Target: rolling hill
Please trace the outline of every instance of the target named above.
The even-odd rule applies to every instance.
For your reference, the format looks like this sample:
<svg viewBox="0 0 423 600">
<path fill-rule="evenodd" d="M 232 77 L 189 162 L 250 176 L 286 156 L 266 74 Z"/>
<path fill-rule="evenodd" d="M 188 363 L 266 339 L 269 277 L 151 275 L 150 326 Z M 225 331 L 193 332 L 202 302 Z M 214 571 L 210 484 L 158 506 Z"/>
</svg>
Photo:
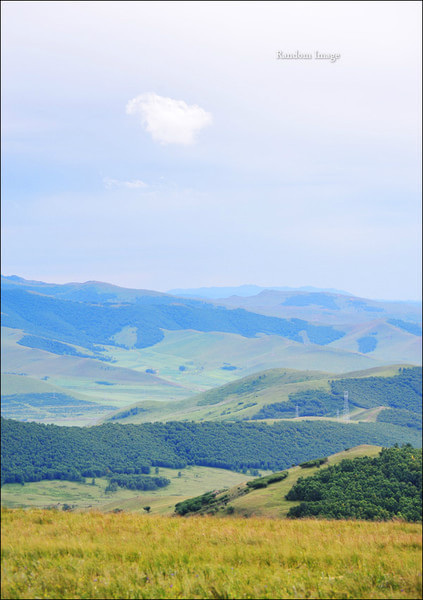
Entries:
<svg viewBox="0 0 423 600">
<path fill-rule="evenodd" d="M 294 420 L 309 419 L 344 420 L 344 390 L 349 391 L 350 424 L 380 420 L 404 425 L 404 418 L 408 418 L 407 427 L 419 428 L 422 402 L 421 386 L 422 378 L 422 367 L 405 368 L 398 365 L 343 374 L 283 369 L 272 369 L 255 374 L 207 391 L 179 402 L 163 403 L 141 402 L 128 407 L 108 417 L 112 422 L 133 423 L 165 420 L 226 421 L 263 420 Z"/>
</svg>

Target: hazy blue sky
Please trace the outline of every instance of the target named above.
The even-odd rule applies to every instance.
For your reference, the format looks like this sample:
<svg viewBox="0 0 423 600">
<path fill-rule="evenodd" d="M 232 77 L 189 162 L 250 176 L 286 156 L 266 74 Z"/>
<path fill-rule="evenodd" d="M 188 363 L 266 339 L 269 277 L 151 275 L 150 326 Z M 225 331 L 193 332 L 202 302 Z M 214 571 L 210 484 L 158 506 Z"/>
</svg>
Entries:
<svg viewBox="0 0 423 600">
<path fill-rule="evenodd" d="M 371 298 L 418 299 L 421 287 L 420 144 L 420 2 L 2 2 L 2 218 L 2 273 L 55 282 L 101 280 L 125 286 L 163 290 L 172 288 L 243 284 L 334 287 Z M 313 59 L 276 59 L 278 53 L 312 53 Z M 315 52 L 341 54 L 335 62 L 314 59 Z"/>
</svg>

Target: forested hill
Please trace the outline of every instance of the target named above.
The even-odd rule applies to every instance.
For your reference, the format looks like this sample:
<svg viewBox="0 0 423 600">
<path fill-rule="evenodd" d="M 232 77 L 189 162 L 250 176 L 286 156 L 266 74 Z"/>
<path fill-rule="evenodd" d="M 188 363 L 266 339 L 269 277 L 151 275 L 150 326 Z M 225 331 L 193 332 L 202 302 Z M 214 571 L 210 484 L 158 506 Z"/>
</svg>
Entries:
<svg viewBox="0 0 423 600">
<path fill-rule="evenodd" d="M 288 516 L 294 518 L 316 516 L 329 519 L 344 519 L 348 518 L 385 520 L 395 516 L 411 521 L 418 521 L 422 519 L 422 450 L 408 446 L 401 448 L 383 449 L 378 457 L 363 457 L 352 460 L 346 459 L 337 464 L 324 469 L 307 478 L 300 478 L 286 496 L 286 500 L 301 501 L 299 505 L 291 507 Z"/>
<path fill-rule="evenodd" d="M 216 332 L 235 333 L 245 337 L 253 337 L 259 334 L 277 335 L 303 344 L 303 338 L 300 332 L 305 332 L 311 342 L 318 345 L 326 345 L 342 337 L 345 333 L 331 326 L 314 325 L 299 319 L 286 319 L 255 314 L 242 309 L 229 309 L 194 300 L 185 300 L 163 295 L 148 295 L 137 298 L 136 302 L 111 305 L 64 300 L 17 288 L 6 287 L 2 292 L 3 326 L 22 330 L 31 335 L 31 348 L 37 347 L 35 336 L 39 336 L 40 349 L 46 349 L 42 338 L 49 338 L 95 350 L 95 344 L 116 345 L 112 337 L 128 326 L 137 329 L 136 348 L 144 348 L 160 342 L 164 338 L 163 330 L 173 331 L 189 329 L 204 332 Z"/>
<path fill-rule="evenodd" d="M 377 420 L 421 429 L 422 393 L 422 367 L 405 368 L 400 366 L 398 374 L 388 377 L 377 376 L 336 378 L 328 381 L 330 387 L 326 392 L 319 389 L 310 389 L 289 394 L 288 401 L 266 404 L 251 417 L 255 419 L 282 418 L 291 418 L 295 416 L 297 410 L 301 416 L 334 416 L 343 409 L 344 391 L 348 391 L 350 409 L 360 408 L 371 409 L 378 407 L 387 407 L 379 413 Z"/>
<path fill-rule="evenodd" d="M 46 425 L 2 419 L 1 454 L 2 483 L 8 483 L 54 479 L 79 480 L 83 478 L 121 473 L 132 474 L 146 473 L 151 465 L 181 468 L 188 464 L 218 467 L 234 470 L 249 468 L 280 470 L 319 456 L 326 456 L 363 443 L 387 446 L 397 443 L 410 443 L 416 446 L 421 445 L 421 437 L 413 430 L 383 423 L 364 423 L 353 425 L 331 422 L 284 422 L 271 425 L 260 423 L 179 422 L 126 425 L 109 424 L 87 428 Z"/>
</svg>

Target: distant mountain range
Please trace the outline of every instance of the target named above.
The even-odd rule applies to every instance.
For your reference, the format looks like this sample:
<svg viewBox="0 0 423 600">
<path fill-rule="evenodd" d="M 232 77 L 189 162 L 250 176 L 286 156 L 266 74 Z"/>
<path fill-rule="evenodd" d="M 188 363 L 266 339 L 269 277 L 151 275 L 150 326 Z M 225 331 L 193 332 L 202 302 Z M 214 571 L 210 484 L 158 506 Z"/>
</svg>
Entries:
<svg viewBox="0 0 423 600">
<path fill-rule="evenodd" d="M 320 291 L 263 289 L 256 286 L 241 286 L 260 292 L 252 296 L 238 294 L 224 299 L 202 299 L 178 296 L 147 290 L 128 289 L 101 282 L 50 284 L 11 276 L 2 278 L 2 393 L 9 416 L 57 422 L 89 423 L 103 415 L 106 410 L 120 409 L 139 401 L 171 401 L 187 399 L 193 395 L 266 369 L 274 368 L 311 369 L 338 373 L 380 367 L 387 364 L 421 364 L 421 305 L 407 302 L 384 302 L 364 299 L 338 292 Z"/>
<path fill-rule="evenodd" d="M 332 288 L 319 288 L 311 286 L 303 286 L 299 288 L 285 287 L 277 287 L 271 286 L 267 287 L 263 287 L 255 285 L 243 285 L 234 287 L 212 287 L 190 288 L 181 288 L 170 290 L 166 293 L 174 295 L 186 297 L 191 297 L 209 299 L 221 299 L 233 296 L 247 297 L 254 296 L 266 290 L 297 292 L 325 292 L 350 296 L 353 295 L 348 292 L 343 291 Z"/>
</svg>

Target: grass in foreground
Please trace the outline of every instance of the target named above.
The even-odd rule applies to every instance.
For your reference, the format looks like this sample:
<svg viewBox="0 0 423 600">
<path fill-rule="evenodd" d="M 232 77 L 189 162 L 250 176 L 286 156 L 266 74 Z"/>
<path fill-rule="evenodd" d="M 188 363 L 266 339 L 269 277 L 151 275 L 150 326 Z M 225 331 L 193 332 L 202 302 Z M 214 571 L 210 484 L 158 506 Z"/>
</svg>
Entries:
<svg viewBox="0 0 423 600">
<path fill-rule="evenodd" d="M 205 517 L 187 519 L 134 514 L 68 513 L 40 510 L 6 510 L 2 511 L 3 533 L 2 556 L 2 598 L 311 598 L 421 598 L 421 525 L 400 522 L 286 521 L 256 518 L 217 520 Z"/>
</svg>

